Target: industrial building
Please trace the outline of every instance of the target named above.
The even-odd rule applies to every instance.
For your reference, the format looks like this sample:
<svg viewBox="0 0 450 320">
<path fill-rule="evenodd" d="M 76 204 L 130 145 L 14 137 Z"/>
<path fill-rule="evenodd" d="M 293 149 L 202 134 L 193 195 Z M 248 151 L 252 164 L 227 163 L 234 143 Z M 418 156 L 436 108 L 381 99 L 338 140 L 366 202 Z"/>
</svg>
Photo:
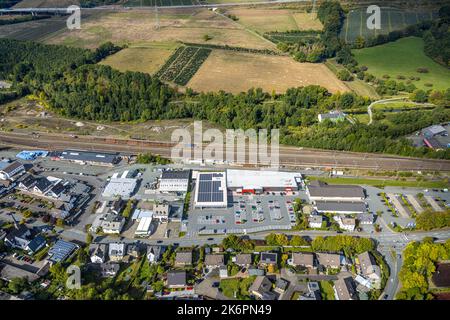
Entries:
<svg viewBox="0 0 450 320">
<path fill-rule="evenodd" d="M 324 120 L 328 119 L 333 122 L 344 121 L 346 118 L 346 114 L 340 111 L 330 111 L 329 113 L 323 114 L 319 114 L 318 117 L 319 122 L 323 122 Z"/>
<path fill-rule="evenodd" d="M 42 150 L 38 151 L 29 151 L 23 150 L 25 151 L 22 151 L 16 155 L 16 158 L 30 161 L 34 160 L 39 157 L 45 157 L 47 156 L 49 152 L 47 151 Z"/>
<path fill-rule="evenodd" d="M 423 140 L 424 145 L 432 149 L 438 150 L 442 150 L 450 147 L 450 136 L 449 138 L 450 126 L 448 125 L 444 126 L 440 125 L 433 125 L 422 130 Z"/>
<path fill-rule="evenodd" d="M 150 235 L 152 219 L 152 217 L 144 217 L 140 219 L 138 226 L 135 232 L 135 235 L 139 237 L 140 236 L 146 236 Z"/>
<path fill-rule="evenodd" d="M 132 178 L 111 178 L 109 182 L 105 188 L 102 194 L 103 197 L 111 198 L 112 197 L 119 197 L 127 199 L 132 195 L 136 188 L 137 184 L 137 180 Z"/>
<path fill-rule="evenodd" d="M 358 202 L 336 201 L 315 201 L 314 207 L 317 212 L 322 213 L 330 212 L 334 213 L 343 214 L 358 214 L 367 212 L 367 205 L 363 202 Z"/>
<path fill-rule="evenodd" d="M 64 160 L 81 164 L 86 164 L 102 166 L 113 166 L 120 161 L 120 157 L 118 153 L 102 153 L 86 151 L 72 150 L 65 150 L 58 156 L 52 156 L 52 159 L 57 160 Z"/>
<path fill-rule="evenodd" d="M 273 191 L 281 191 L 292 192 L 300 189 L 303 183 L 302 177 L 300 173 L 290 172 L 271 171 L 253 170 L 239 170 L 229 169 L 227 172 L 227 185 L 228 189 L 237 193 L 243 193 L 260 194 L 264 192 Z"/>
<path fill-rule="evenodd" d="M 177 192 L 187 192 L 188 190 L 191 178 L 191 170 L 182 170 L 180 171 L 164 171 L 161 176 L 159 184 L 159 191 L 164 193 Z"/>
<path fill-rule="evenodd" d="M 360 186 L 346 185 L 329 185 L 323 182 L 319 181 L 312 181 L 307 187 L 306 191 L 309 198 L 311 202 L 322 201 L 337 201 L 342 202 L 346 201 L 351 202 L 359 202 L 364 201 L 365 197 L 364 189 Z"/>
<path fill-rule="evenodd" d="M 197 208 L 227 208 L 227 195 L 226 176 L 226 172 L 198 172 L 196 179 L 195 196 L 194 206 Z"/>
</svg>

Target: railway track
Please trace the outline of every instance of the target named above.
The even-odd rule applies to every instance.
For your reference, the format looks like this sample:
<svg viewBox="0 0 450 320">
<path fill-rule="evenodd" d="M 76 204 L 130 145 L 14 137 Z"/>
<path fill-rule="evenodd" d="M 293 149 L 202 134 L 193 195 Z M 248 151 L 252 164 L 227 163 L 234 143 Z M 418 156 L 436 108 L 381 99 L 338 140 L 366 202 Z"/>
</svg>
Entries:
<svg viewBox="0 0 450 320">
<path fill-rule="evenodd" d="M 440 171 L 450 171 L 450 161 L 444 160 L 412 158 L 374 154 L 298 148 L 280 145 L 279 152 L 280 164 L 286 166 L 323 168 L 356 168 L 374 170 L 407 170 Z M 134 154 L 144 152 L 149 152 L 167 157 L 171 156 L 171 151 L 175 144 L 170 142 L 153 141 L 130 139 L 122 139 L 93 136 L 80 136 L 76 138 L 69 135 L 40 133 L 34 136 L 27 133 L 0 132 L 0 145 L 18 148 L 57 150 L 70 149 L 91 150 L 106 152 L 119 152 L 127 154 Z M 247 150 L 235 150 L 235 157 L 243 152 L 247 154 L 258 151 L 248 147 Z"/>
</svg>

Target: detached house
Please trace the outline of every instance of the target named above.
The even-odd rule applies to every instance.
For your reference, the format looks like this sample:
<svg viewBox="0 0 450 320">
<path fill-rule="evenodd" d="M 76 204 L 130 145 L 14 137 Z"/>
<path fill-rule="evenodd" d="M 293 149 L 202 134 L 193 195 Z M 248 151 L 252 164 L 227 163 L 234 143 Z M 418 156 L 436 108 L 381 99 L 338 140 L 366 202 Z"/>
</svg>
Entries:
<svg viewBox="0 0 450 320">
<path fill-rule="evenodd" d="M 205 267 L 209 269 L 219 268 L 219 267 L 224 265 L 224 255 L 220 254 L 207 254 L 205 257 Z"/>
<path fill-rule="evenodd" d="M 359 267 L 361 274 L 373 284 L 375 285 L 381 281 L 381 272 L 379 267 L 376 263 L 375 260 L 372 255 L 368 252 L 365 252 L 358 255 Z"/>
<path fill-rule="evenodd" d="M 182 252 L 177 252 L 176 255 L 175 262 L 175 266 L 179 267 L 183 267 L 192 265 L 192 252 L 190 251 L 186 251 Z"/>
<path fill-rule="evenodd" d="M 252 263 L 252 255 L 250 254 L 237 254 L 232 260 L 235 264 L 241 267 L 249 267 Z"/>
<path fill-rule="evenodd" d="M 336 300 L 359 300 L 358 298 L 353 280 L 350 276 L 346 278 L 340 279 L 336 281 L 335 282 L 334 287 L 334 291 Z"/>
<path fill-rule="evenodd" d="M 341 267 L 341 266 L 346 264 L 346 259 L 344 258 L 346 257 L 341 254 L 321 253 L 316 253 L 317 259 L 319 264 L 327 268 L 332 268 L 336 269 Z"/>
<path fill-rule="evenodd" d="M 161 246 L 147 246 L 147 259 L 150 264 L 155 263 L 157 263 L 161 258 L 161 257 L 165 250 L 165 247 Z"/>
<path fill-rule="evenodd" d="M 261 266 L 276 265 L 277 265 L 277 257 L 278 257 L 277 253 L 267 252 L 262 252 L 260 255 L 260 259 L 259 263 Z"/>
<path fill-rule="evenodd" d="M 25 172 L 25 168 L 23 164 L 18 161 L 14 161 L 4 166 L 0 171 L 0 179 L 3 180 L 15 180 L 15 178 L 19 175 L 24 173 Z"/>
<path fill-rule="evenodd" d="M 275 300 L 273 299 L 269 299 L 275 295 L 272 291 L 272 282 L 265 276 L 257 276 L 253 283 L 250 287 L 248 291 L 256 297 L 260 299 L 271 300 Z"/>
<path fill-rule="evenodd" d="M 314 256 L 314 254 L 309 252 L 293 252 L 292 254 L 292 258 L 290 262 L 291 265 L 295 266 L 299 266 L 307 268 L 315 268 L 316 266 Z"/>
<path fill-rule="evenodd" d="M 101 264 L 106 262 L 107 258 L 107 245 L 105 244 L 100 244 L 96 245 L 94 250 L 90 258 L 91 262 L 94 263 L 99 263 Z"/>
<path fill-rule="evenodd" d="M 114 262 L 118 262 L 122 261 L 126 253 L 126 244 L 124 243 L 110 243 L 109 245 L 109 249 L 108 253 L 110 260 Z"/>
</svg>

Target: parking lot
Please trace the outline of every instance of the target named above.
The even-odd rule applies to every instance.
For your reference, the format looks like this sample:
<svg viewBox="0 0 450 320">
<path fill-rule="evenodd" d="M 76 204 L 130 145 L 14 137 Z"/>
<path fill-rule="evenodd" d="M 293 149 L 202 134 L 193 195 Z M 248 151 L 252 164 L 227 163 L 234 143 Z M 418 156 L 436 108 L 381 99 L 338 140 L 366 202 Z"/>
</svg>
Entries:
<svg viewBox="0 0 450 320">
<path fill-rule="evenodd" d="M 201 209 L 193 208 L 189 212 L 188 234 L 192 236 L 196 234 L 209 233 L 215 233 L 214 230 L 218 233 L 232 233 L 234 232 L 245 233 L 250 230 L 271 228 L 275 230 L 278 228 L 283 229 L 290 228 L 295 221 L 295 215 L 293 209 L 293 200 L 299 197 L 306 200 L 306 195 L 302 190 L 292 195 L 280 194 L 280 192 L 272 192 L 259 195 L 229 195 L 228 207 L 220 209 Z"/>
</svg>

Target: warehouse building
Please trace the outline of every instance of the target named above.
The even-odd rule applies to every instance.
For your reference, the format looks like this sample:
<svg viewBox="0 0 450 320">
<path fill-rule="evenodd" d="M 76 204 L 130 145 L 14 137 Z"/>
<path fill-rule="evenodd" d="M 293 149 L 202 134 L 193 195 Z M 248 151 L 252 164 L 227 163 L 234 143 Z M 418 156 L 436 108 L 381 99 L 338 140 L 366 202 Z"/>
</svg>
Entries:
<svg viewBox="0 0 450 320">
<path fill-rule="evenodd" d="M 344 185 L 329 185 L 323 182 L 319 181 L 312 181 L 307 187 L 307 194 L 311 202 L 321 201 L 356 202 L 360 202 L 364 201 L 365 197 L 364 189 L 360 186 Z"/>
<path fill-rule="evenodd" d="M 168 193 L 173 192 L 187 192 L 188 190 L 191 178 L 191 170 L 184 170 L 180 171 L 163 171 L 160 179 L 159 188 L 160 192 Z"/>
<path fill-rule="evenodd" d="M 118 197 L 122 198 L 127 199 L 132 195 L 136 188 L 137 184 L 137 180 L 132 178 L 111 178 L 109 182 L 103 191 L 102 196 L 107 198 Z"/>
<path fill-rule="evenodd" d="M 197 208 L 227 208 L 227 195 L 226 176 L 226 172 L 199 172 L 196 179 L 195 196 L 194 206 Z"/>
<path fill-rule="evenodd" d="M 118 153 L 102 153 L 86 151 L 72 150 L 64 150 L 58 157 L 53 156 L 52 159 L 57 160 L 64 160 L 80 164 L 86 164 L 102 166 L 113 166 L 120 161 L 120 157 Z"/>
<path fill-rule="evenodd" d="M 329 213 L 348 214 L 358 214 L 367 212 L 367 205 L 363 202 L 358 202 L 326 201 L 315 201 L 314 207 L 317 212 L 322 213 L 331 212 Z"/>
<path fill-rule="evenodd" d="M 283 191 L 290 192 L 299 190 L 302 187 L 303 183 L 302 177 L 300 173 L 290 172 L 270 171 L 248 170 L 237 170 L 231 169 L 227 171 L 227 186 L 229 190 L 242 194 L 248 193 L 255 194 L 260 194 L 264 192 L 275 191 Z"/>
</svg>

